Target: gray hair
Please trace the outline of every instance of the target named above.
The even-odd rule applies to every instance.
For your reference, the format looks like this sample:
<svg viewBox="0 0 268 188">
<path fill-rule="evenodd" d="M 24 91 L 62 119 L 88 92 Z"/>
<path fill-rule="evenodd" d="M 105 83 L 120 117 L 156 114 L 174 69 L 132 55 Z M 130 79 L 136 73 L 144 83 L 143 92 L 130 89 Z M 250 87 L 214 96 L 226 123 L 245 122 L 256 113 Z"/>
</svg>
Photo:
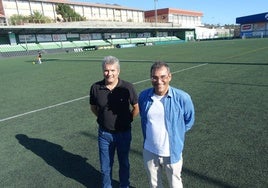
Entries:
<svg viewBox="0 0 268 188">
<path fill-rule="evenodd" d="M 118 69 L 120 70 L 120 66 L 119 59 L 113 56 L 108 56 L 104 57 L 104 58 L 102 62 L 102 66 L 103 70 L 106 64 L 110 64 L 111 65 L 116 64 Z"/>
<path fill-rule="evenodd" d="M 153 71 L 157 69 L 159 69 L 163 67 L 167 67 L 166 68 L 168 72 L 169 73 L 170 73 L 170 69 L 167 63 L 162 61 L 156 61 L 151 67 L 150 72 L 152 77 L 152 75 Z"/>
</svg>

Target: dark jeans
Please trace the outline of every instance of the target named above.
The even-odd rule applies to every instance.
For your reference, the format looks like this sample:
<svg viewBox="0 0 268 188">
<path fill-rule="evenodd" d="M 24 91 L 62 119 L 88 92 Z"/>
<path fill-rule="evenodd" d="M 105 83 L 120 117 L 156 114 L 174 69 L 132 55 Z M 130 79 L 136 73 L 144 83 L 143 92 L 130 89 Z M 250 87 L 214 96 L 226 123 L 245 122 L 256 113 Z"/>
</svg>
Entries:
<svg viewBox="0 0 268 188">
<path fill-rule="evenodd" d="M 102 187 L 105 188 L 112 188 L 112 167 L 113 167 L 115 151 L 117 151 L 117 155 L 119 163 L 119 171 L 120 187 L 124 188 L 128 187 L 130 183 L 129 180 L 130 172 L 129 155 L 130 145 L 132 137 L 131 134 L 131 130 L 125 131 L 126 132 L 114 133 L 110 133 L 99 129 L 98 138 L 99 151 L 100 163 L 102 178 Z"/>
</svg>

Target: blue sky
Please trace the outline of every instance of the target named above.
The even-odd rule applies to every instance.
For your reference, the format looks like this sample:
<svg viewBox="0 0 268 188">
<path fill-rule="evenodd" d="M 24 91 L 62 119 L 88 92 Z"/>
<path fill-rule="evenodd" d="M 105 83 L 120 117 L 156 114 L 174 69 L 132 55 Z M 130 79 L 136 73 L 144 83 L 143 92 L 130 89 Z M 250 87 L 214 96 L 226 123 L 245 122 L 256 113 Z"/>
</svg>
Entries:
<svg viewBox="0 0 268 188">
<path fill-rule="evenodd" d="M 268 0 L 157 0 L 156 6 L 158 9 L 163 8 L 176 8 L 180 9 L 198 11 L 203 12 L 203 16 L 202 23 L 214 24 L 218 24 L 222 25 L 227 24 L 235 24 L 237 16 L 238 17 L 268 12 Z M 81 2 L 86 2 L 108 4 L 118 4 L 122 6 L 144 10 L 153 10 L 155 6 L 154 0 L 75 0 Z"/>
</svg>

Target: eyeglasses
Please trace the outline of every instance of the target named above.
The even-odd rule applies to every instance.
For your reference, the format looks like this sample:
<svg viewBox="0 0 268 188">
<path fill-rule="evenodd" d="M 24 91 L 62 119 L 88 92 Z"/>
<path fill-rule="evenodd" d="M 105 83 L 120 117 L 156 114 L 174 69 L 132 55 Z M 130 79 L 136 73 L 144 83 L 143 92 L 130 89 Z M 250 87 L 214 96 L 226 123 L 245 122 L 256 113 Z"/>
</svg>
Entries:
<svg viewBox="0 0 268 188">
<path fill-rule="evenodd" d="M 170 76 L 168 75 L 161 75 L 160 77 L 154 76 L 151 77 L 151 79 L 154 83 L 155 82 L 159 80 L 164 81 Z"/>
</svg>

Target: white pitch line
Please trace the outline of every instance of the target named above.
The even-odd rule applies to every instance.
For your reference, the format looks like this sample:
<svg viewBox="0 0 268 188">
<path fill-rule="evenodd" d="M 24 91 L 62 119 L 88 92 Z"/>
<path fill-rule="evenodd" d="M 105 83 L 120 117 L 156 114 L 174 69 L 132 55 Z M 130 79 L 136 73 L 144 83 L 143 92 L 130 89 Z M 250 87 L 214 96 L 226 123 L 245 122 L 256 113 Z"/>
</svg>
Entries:
<svg viewBox="0 0 268 188">
<path fill-rule="evenodd" d="M 48 109 L 56 107 L 67 104 L 84 99 L 89 97 L 90 96 L 86 96 L 78 98 L 71 100 L 67 101 L 53 105 L 52 105 L 42 108 L 30 111 L 16 115 L 1 119 L 0 118 L 0 122 L 2 122 L 16 118 L 20 117 L 34 113 Z M 207 65 L 209 63 L 204 63 L 206 64 L 202 64 L 195 66 L 193 66 L 188 68 L 182 69 L 178 71 L 173 72 L 173 74 L 181 72 L 192 69 Z M 134 85 L 144 82 L 148 81 L 151 79 L 146 79 L 144 80 L 143 80 L 133 83 Z"/>
<path fill-rule="evenodd" d="M 206 63 L 198 65 L 183 69 L 182 69 L 171 73 L 174 74 L 188 70 L 196 68 L 207 65 L 209 63 Z M 137 84 L 145 82 L 150 80 L 151 79 L 147 79 L 143 80 L 133 83 L 134 85 Z"/>
<path fill-rule="evenodd" d="M 173 74 L 181 72 L 192 69 L 197 68 L 203 66 L 208 65 L 208 63 L 203 63 L 205 64 L 202 64 L 194 66 L 188 68 L 182 69 L 171 73 Z"/>
<path fill-rule="evenodd" d="M 42 108 L 35 110 L 34 110 L 20 114 L 12 116 L 2 119 L 0 119 L 0 122 L 6 121 L 12 119 L 23 116 L 37 112 L 52 108 L 66 104 L 81 100 L 88 97 L 89 96 L 86 96 L 82 97 L 75 99 L 67 101 L 53 105 Z"/>
</svg>

